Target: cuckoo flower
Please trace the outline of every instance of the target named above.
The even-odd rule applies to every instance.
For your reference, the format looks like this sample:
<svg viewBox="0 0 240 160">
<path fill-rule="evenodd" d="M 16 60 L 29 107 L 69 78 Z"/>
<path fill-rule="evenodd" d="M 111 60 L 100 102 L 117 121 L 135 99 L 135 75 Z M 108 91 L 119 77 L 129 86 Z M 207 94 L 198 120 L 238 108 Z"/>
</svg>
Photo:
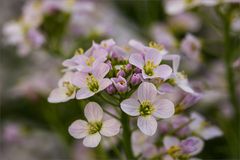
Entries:
<svg viewBox="0 0 240 160">
<path fill-rule="evenodd" d="M 162 58 L 165 60 L 170 60 L 172 61 L 172 65 L 173 71 L 169 79 L 169 83 L 173 85 L 175 85 L 182 89 L 184 91 L 188 93 L 195 94 L 195 95 L 199 94 L 195 92 L 191 87 L 189 82 L 187 78 L 184 74 L 185 73 L 178 72 L 178 70 L 180 62 L 180 56 L 176 55 L 166 55 Z M 161 88 L 160 89 L 161 91 Z"/>
<path fill-rule="evenodd" d="M 83 145 L 87 147 L 95 147 L 99 144 L 101 139 L 101 135 L 108 137 L 110 137 L 114 136 L 118 134 L 120 130 L 120 122 L 119 122 L 115 119 L 110 119 L 103 121 L 103 111 L 102 109 L 97 103 L 93 102 L 89 102 L 86 106 L 84 110 L 84 114 L 87 120 L 88 121 L 81 120 L 77 120 L 72 123 L 69 128 L 69 134 L 75 138 L 80 139 L 84 138 L 83 141 Z"/>
<path fill-rule="evenodd" d="M 203 139 L 207 140 L 217 137 L 222 136 L 223 133 L 222 132 L 218 127 L 210 125 L 206 122 L 205 118 L 203 117 L 199 114 L 195 112 L 194 112 L 192 113 L 191 114 L 191 119 L 193 119 L 192 123 L 189 124 L 189 126 L 191 130 L 192 131 L 196 134 L 197 134 L 203 138 Z"/>
<path fill-rule="evenodd" d="M 72 83 L 72 78 L 74 73 L 72 72 L 66 72 L 62 79 L 59 80 L 58 84 L 58 88 L 53 89 L 48 98 L 48 100 L 49 102 L 54 103 L 65 102 L 71 99 L 74 99 L 75 97 L 76 92 L 78 88 Z"/>
<path fill-rule="evenodd" d="M 129 59 L 129 63 L 141 69 L 142 70 L 142 74 L 144 79 L 149 78 L 155 78 L 160 77 L 158 78 L 166 79 L 171 75 L 172 71 L 171 67 L 168 67 L 170 66 L 164 64 L 160 65 L 163 55 L 160 54 L 155 52 L 154 50 L 151 50 L 142 55 L 140 54 L 132 54 Z"/>
<path fill-rule="evenodd" d="M 157 95 L 157 91 L 155 86 L 152 84 L 147 82 L 143 82 L 139 87 L 137 91 L 137 98 L 130 98 L 123 101 L 120 105 L 121 105 L 121 109 L 126 113 L 132 116 L 138 116 L 138 119 L 137 124 L 139 128 L 144 134 L 152 136 L 156 131 L 157 127 L 157 123 L 156 118 L 167 118 L 171 117 L 174 113 L 174 104 L 170 101 L 167 99 L 162 99 Z"/>
<path fill-rule="evenodd" d="M 83 51 L 80 49 L 78 50 L 80 53 L 80 55 L 76 55 L 70 59 L 68 59 L 63 62 L 63 66 L 68 67 L 70 69 L 76 69 L 83 72 L 91 72 L 94 67 L 99 65 L 101 63 L 105 62 L 107 58 L 108 53 L 105 49 L 101 48 L 97 48 L 93 50 L 95 51 L 90 52 L 92 53 L 91 54 L 86 52 L 85 54 L 81 54 Z"/>
<path fill-rule="evenodd" d="M 182 40 L 181 45 L 181 51 L 190 59 L 198 62 L 200 61 L 200 57 L 198 56 L 200 56 L 201 44 L 199 40 L 194 36 L 190 34 L 187 34 L 185 38 Z"/>
<path fill-rule="evenodd" d="M 142 43 L 135 40 L 130 40 L 128 44 L 130 44 L 128 45 L 134 49 L 136 53 L 145 54 L 148 52 L 153 52 L 157 54 L 163 55 L 167 54 L 167 50 L 165 49 L 163 45 L 158 44 L 154 42 L 150 42 L 149 45 L 150 46 L 146 46 L 142 44 Z"/>
<path fill-rule="evenodd" d="M 163 140 L 164 146 L 166 149 L 168 154 L 174 159 L 188 159 L 192 156 L 196 155 L 201 152 L 202 149 L 204 145 L 203 141 L 200 138 L 196 137 L 189 137 L 181 141 L 178 138 L 170 136 L 165 136 Z"/>
<path fill-rule="evenodd" d="M 104 78 L 109 71 L 109 66 L 106 64 L 104 62 L 93 68 L 92 72 L 87 73 L 81 72 L 76 72 L 73 77 L 73 84 L 79 87 L 81 89 L 77 91 L 76 96 L 77 99 L 85 99 L 92 96 L 97 93 L 103 90 L 113 83 L 111 81 L 111 80 L 107 78 Z"/>
</svg>

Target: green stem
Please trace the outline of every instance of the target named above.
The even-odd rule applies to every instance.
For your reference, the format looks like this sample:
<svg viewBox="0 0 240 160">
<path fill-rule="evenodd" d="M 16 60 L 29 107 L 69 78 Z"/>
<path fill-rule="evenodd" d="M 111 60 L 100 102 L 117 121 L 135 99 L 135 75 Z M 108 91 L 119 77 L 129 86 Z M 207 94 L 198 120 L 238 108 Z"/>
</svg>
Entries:
<svg viewBox="0 0 240 160">
<path fill-rule="evenodd" d="M 121 119 L 123 130 L 123 142 L 125 153 L 127 157 L 127 159 L 131 160 L 136 159 L 133 154 L 131 143 L 131 132 L 129 118 L 127 114 L 123 112 L 122 113 Z"/>
<path fill-rule="evenodd" d="M 228 87 L 228 93 L 230 101 L 235 111 L 235 116 L 233 120 L 233 122 L 228 121 L 228 126 L 232 126 L 232 127 L 235 131 L 233 133 L 235 132 L 235 134 L 229 134 L 232 135 L 232 140 L 229 141 L 232 151 L 232 158 L 239 158 L 239 151 L 238 142 L 237 142 L 239 139 L 239 130 L 237 128 L 236 130 L 234 129 L 239 127 L 239 113 L 240 115 L 238 101 L 236 91 L 236 85 L 234 76 L 234 72 L 232 66 L 233 61 L 234 49 L 232 45 L 233 42 L 232 41 L 230 31 L 231 33 L 231 23 L 230 19 L 231 11 L 229 11 L 225 14 L 224 14 L 219 10 L 217 10 L 219 15 L 222 20 L 224 27 L 224 48 L 225 46 L 224 55 L 224 59 L 226 71 L 226 79 Z M 230 133 L 230 131 L 226 129 L 226 133 Z M 236 125 L 237 127 L 234 126 Z"/>
</svg>

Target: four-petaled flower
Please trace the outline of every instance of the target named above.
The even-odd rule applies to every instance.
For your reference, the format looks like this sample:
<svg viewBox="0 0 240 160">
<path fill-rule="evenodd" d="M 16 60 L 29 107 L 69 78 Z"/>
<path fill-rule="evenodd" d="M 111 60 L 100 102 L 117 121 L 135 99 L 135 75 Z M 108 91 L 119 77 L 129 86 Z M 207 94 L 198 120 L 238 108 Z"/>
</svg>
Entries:
<svg viewBox="0 0 240 160">
<path fill-rule="evenodd" d="M 137 91 L 137 98 L 130 98 L 123 101 L 120 105 L 121 105 L 121 109 L 126 113 L 132 116 L 139 116 L 137 124 L 139 128 L 144 134 L 152 136 L 156 131 L 157 127 L 157 122 L 155 118 L 167 118 L 171 117 L 174 113 L 174 105 L 170 100 L 166 99 L 161 99 L 161 97 L 157 95 L 157 91 L 155 86 L 152 84 L 147 82 L 143 82 L 139 87 Z"/>
<path fill-rule="evenodd" d="M 53 89 L 48 98 L 48 101 L 52 103 L 66 102 L 67 101 L 71 99 L 74 99 L 75 97 L 76 92 L 79 88 L 75 86 L 72 82 L 72 77 L 74 73 L 72 72 L 66 72 L 62 79 L 59 80 L 58 84 L 58 88 Z"/>
<path fill-rule="evenodd" d="M 89 102 L 86 106 L 84 110 L 84 114 L 87 120 L 88 121 L 81 120 L 77 120 L 72 123 L 69 128 L 69 134 L 75 138 L 80 139 L 84 138 L 83 142 L 84 146 L 89 147 L 95 147 L 99 144 L 101 139 L 101 135 L 108 137 L 110 137 L 114 136 L 118 134 L 120 130 L 120 122 L 115 119 L 110 119 L 103 121 L 103 112 L 102 108 L 96 103 L 94 102 Z"/>
<path fill-rule="evenodd" d="M 77 99 L 84 99 L 88 98 L 101 91 L 108 87 L 108 86 L 112 84 L 112 82 L 110 79 L 106 78 L 104 78 L 109 71 L 109 67 L 107 64 L 103 63 L 102 63 L 97 66 L 95 66 L 92 72 L 88 73 L 80 72 L 76 72 L 73 77 L 73 84 L 81 88 L 77 91 L 76 96 Z"/>
<path fill-rule="evenodd" d="M 159 53 L 156 53 L 155 50 L 150 50 L 144 54 L 142 54 L 136 53 L 131 55 L 129 59 L 129 63 L 141 69 L 142 71 L 142 75 L 144 79 L 151 78 L 157 78 L 157 77 L 161 78 L 165 80 L 166 79 L 171 75 L 172 71 L 171 67 L 165 64 L 161 64 L 160 66 L 160 63 L 162 60 L 163 55 Z"/>
</svg>

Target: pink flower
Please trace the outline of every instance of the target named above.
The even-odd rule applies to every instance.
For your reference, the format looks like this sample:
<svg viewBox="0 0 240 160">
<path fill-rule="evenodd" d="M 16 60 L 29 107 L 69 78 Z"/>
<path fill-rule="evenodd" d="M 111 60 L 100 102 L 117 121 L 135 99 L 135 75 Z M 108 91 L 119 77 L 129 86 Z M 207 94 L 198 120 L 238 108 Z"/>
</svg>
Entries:
<svg viewBox="0 0 240 160">
<path fill-rule="evenodd" d="M 157 95 L 157 91 L 155 86 L 152 84 L 147 82 L 143 82 L 139 87 L 137 91 L 137 98 L 130 98 L 123 101 L 120 105 L 121 105 L 121 109 L 126 113 L 132 116 L 138 116 L 138 119 L 137 124 L 139 128 L 144 134 L 152 136 L 156 131 L 157 127 L 157 123 L 156 118 L 167 118 L 171 117 L 174 113 L 174 104 L 170 101 L 167 99 L 162 99 Z"/>
<path fill-rule="evenodd" d="M 78 88 L 72 83 L 72 79 L 74 74 L 73 72 L 66 72 L 62 79 L 59 80 L 58 84 L 58 88 L 55 88 L 50 94 L 48 98 L 48 102 L 54 103 L 65 102 L 71 99 L 74 99 L 75 97 L 76 92 Z"/>
<path fill-rule="evenodd" d="M 103 121 L 103 111 L 102 109 L 97 103 L 93 102 L 89 102 L 86 106 L 84 110 L 84 114 L 87 120 L 88 121 L 81 120 L 77 120 L 72 123 L 69 128 L 69 134 L 75 138 L 80 139 L 84 138 L 83 143 L 84 146 L 89 147 L 95 147 L 100 143 L 101 139 L 101 135 L 108 137 L 110 137 L 114 136 L 118 134 L 120 130 L 120 122 L 119 122 L 115 119 L 110 119 Z"/>
<path fill-rule="evenodd" d="M 93 67 L 92 72 L 87 73 L 81 72 L 76 72 L 73 77 L 73 84 L 80 88 L 77 92 L 76 94 L 76 98 L 79 99 L 84 99 L 88 98 L 101 91 L 108 87 L 108 86 L 112 84 L 111 80 L 107 78 L 104 78 L 107 74 L 109 71 L 109 67 L 107 64 L 103 63 Z"/>
<path fill-rule="evenodd" d="M 149 78 L 155 78 L 160 77 L 158 78 L 166 79 L 171 75 L 172 71 L 171 67 L 168 67 L 170 66 L 164 64 L 160 65 L 160 64 L 162 60 L 163 54 L 159 53 L 160 52 L 155 49 L 146 48 L 147 52 L 145 52 L 145 48 L 143 45 L 143 47 L 141 46 L 139 51 L 143 51 L 142 54 L 132 54 L 129 59 L 129 63 L 141 69 L 142 70 L 142 74 L 144 79 Z M 138 45 L 140 45 L 139 43 Z"/>
</svg>

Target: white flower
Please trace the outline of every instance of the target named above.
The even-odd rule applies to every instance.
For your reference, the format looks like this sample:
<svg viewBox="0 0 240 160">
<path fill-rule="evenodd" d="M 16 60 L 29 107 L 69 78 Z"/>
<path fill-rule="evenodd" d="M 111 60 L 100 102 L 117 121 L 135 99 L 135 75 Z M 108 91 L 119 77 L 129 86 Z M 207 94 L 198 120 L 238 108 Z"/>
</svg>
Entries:
<svg viewBox="0 0 240 160">
<path fill-rule="evenodd" d="M 78 89 L 72 82 L 73 72 L 66 72 L 62 79 L 59 80 L 58 84 L 58 88 L 55 88 L 50 94 L 48 98 L 48 102 L 54 103 L 65 102 L 71 99 L 73 99 L 75 98 L 76 90 Z"/>
<path fill-rule="evenodd" d="M 109 67 L 107 64 L 103 63 L 100 64 L 94 67 L 90 73 L 76 72 L 73 77 L 73 84 L 80 88 L 77 92 L 76 97 L 78 99 L 85 99 L 92 96 L 97 93 L 103 90 L 113 83 L 112 82 L 110 79 L 106 78 L 104 78 L 109 71 Z"/>
<path fill-rule="evenodd" d="M 111 119 L 103 121 L 103 111 L 102 109 L 97 103 L 93 102 L 89 102 L 86 106 L 84 110 L 84 114 L 87 120 L 88 121 L 81 120 L 77 120 L 72 123 L 69 128 L 69 134 L 75 138 L 80 139 L 84 138 L 83 143 L 84 146 L 89 147 L 95 147 L 99 144 L 101 139 L 101 135 L 108 137 L 110 137 L 114 136 L 118 134 L 120 130 L 120 122 L 115 119 Z"/>
<path fill-rule="evenodd" d="M 123 101 L 120 105 L 121 105 L 121 109 L 126 113 L 132 116 L 139 116 L 137 124 L 139 128 L 144 134 L 152 136 L 156 131 L 157 127 L 157 122 L 155 118 L 167 118 L 171 117 L 174 113 L 174 104 L 170 101 L 167 99 L 162 99 L 157 95 L 157 91 L 155 86 L 152 84 L 147 82 L 143 82 L 139 87 L 137 91 L 137 99 L 133 98 L 130 98 Z"/>
<path fill-rule="evenodd" d="M 189 125 L 190 129 L 195 133 L 202 137 L 203 139 L 208 140 L 213 138 L 218 137 L 223 135 L 222 131 L 217 127 L 212 125 L 210 125 L 206 122 L 204 117 L 203 117 L 199 114 L 195 112 L 194 112 L 192 113 L 191 114 L 191 119 L 193 119 L 193 120 Z"/>
</svg>

